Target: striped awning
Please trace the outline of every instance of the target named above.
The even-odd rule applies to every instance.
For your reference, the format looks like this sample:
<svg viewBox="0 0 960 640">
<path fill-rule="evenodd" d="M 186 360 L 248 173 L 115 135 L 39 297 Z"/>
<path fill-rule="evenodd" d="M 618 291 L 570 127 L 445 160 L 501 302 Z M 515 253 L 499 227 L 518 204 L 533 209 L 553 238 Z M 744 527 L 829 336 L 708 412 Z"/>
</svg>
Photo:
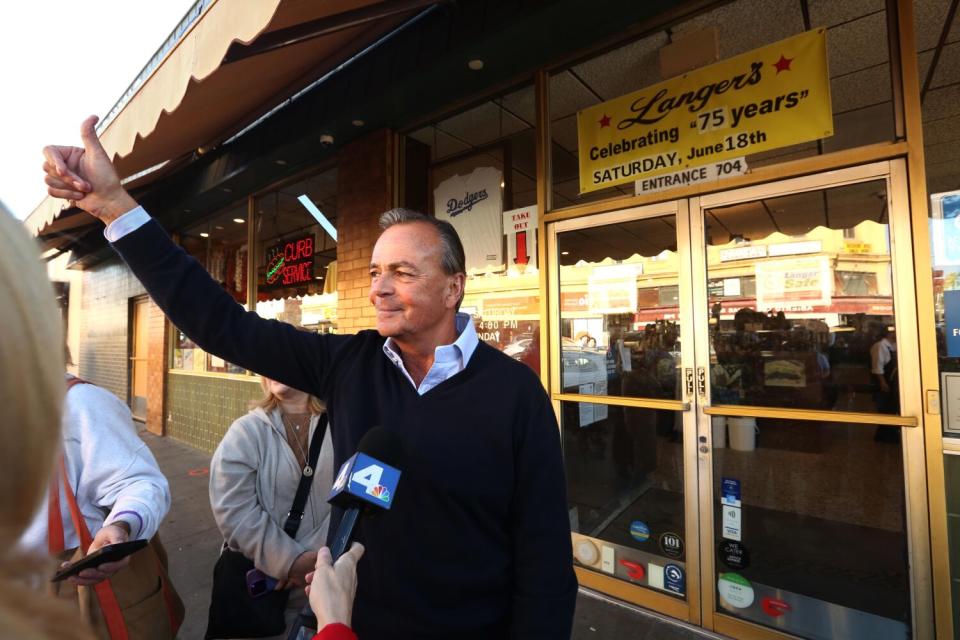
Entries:
<svg viewBox="0 0 960 640">
<path fill-rule="evenodd" d="M 122 178 L 142 184 L 160 175 L 164 164 L 211 148 L 236 133 L 282 101 L 356 53 L 431 1 L 421 0 L 258 0 L 249 3 L 230 0 L 198 0 L 194 8 L 201 11 L 190 24 L 181 24 L 165 45 L 166 54 L 146 67 L 141 75 L 103 122 L 100 137 Z M 47 197 L 28 217 L 25 224 L 32 233 L 39 236 L 67 205 L 64 201 Z"/>
</svg>

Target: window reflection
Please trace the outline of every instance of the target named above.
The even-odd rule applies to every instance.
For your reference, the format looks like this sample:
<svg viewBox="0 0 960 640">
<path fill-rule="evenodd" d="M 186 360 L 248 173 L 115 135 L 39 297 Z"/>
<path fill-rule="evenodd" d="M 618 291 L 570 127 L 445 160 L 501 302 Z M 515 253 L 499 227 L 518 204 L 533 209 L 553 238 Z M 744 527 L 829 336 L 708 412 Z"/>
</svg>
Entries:
<svg viewBox="0 0 960 640">
<path fill-rule="evenodd" d="M 404 141 L 405 166 L 403 201 L 407 207 L 429 213 L 454 225 L 464 245 L 467 275 L 464 299 L 459 310 L 471 316 L 480 339 L 540 373 L 540 299 L 537 242 L 538 217 L 536 204 L 535 103 L 533 85 L 526 85 L 408 133 Z"/>
<path fill-rule="evenodd" d="M 335 228 L 337 224 L 337 169 L 332 168 L 275 190 L 258 198 L 255 204 L 259 221 L 256 234 L 257 248 L 257 299 L 256 312 L 262 317 L 275 319 L 320 333 L 336 332 L 337 288 L 337 244 L 327 227 Z"/>
<path fill-rule="evenodd" d="M 637 397 L 679 400 L 681 396 L 679 269 L 675 217 L 671 215 L 625 222 L 559 234 L 561 339 L 561 385 L 564 393 Z"/>
<path fill-rule="evenodd" d="M 247 200 L 243 199 L 228 209 L 186 229 L 180 235 L 180 243 L 184 250 L 199 261 L 214 280 L 240 304 L 246 306 L 247 300 L 247 281 L 249 265 L 249 256 L 247 240 Z M 170 367 L 175 370 L 198 373 L 220 373 L 243 374 L 245 370 L 216 356 L 206 353 L 180 331 L 172 327 L 172 343 Z"/>
<path fill-rule="evenodd" d="M 723 576 L 733 574 L 747 583 L 755 596 L 749 604 L 724 599 L 725 591 L 718 587 L 716 603 L 720 612 L 810 638 L 845 637 L 910 638 L 911 614 L 902 446 L 877 442 L 871 429 L 860 424 L 729 417 L 714 417 L 713 460 L 713 497 L 717 582 L 722 586 Z M 858 619 L 846 634 L 820 626 L 828 618 L 834 621 Z M 785 612 L 796 612 L 778 619 L 768 613 L 771 599 Z M 799 615 L 828 607 L 832 615 Z M 873 635 L 859 635 L 868 619 Z M 726 428 L 729 438 L 716 437 Z"/>
<path fill-rule="evenodd" d="M 708 281 L 712 402 L 716 404 L 740 404 L 899 414 L 898 375 L 894 326 L 893 291 L 885 182 L 874 181 L 844 187 L 749 202 L 706 210 Z M 894 430 L 880 430 L 878 438 L 899 434 Z"/>
<path fill-rule="evenodd" d="M 613 575 L 628 582 L 682 597 L 685 592 L 668 589 L 663 576 L 663 569 L 671 563 L 683 571 L 686 555 L 683 547 L 684 519 L 682 416 L 679 412 L 564 401 L 561 416 L 570 516 L 576 562 L 581 566 Z"/>
</svg>

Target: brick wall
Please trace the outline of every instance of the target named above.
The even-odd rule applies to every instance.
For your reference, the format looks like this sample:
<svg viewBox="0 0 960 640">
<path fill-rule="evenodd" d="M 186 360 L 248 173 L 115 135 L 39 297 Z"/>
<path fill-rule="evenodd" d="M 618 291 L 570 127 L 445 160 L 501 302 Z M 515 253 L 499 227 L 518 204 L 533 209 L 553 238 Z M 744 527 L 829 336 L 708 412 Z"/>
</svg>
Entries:
<svg viewBox="0 0 960 640">
<path fill-rule="evenodd" d="M 98 265 L 83 271 L 81 327 L 79 370 L 80 377 L 109 390 L 126 403 L 128 398 L 129 356 L 128 350 L 129 330 L 129 298 L 145 294 L 143 287 L 124 264 L 117 259 Z"/>
<path fill-rule="evenodd" d="M 338 302 L 337 319 L 338 331 L 342 333 L 354 333 L 374 326 L 374 311 L 368 300 L 369 284 L 369 264 L 373 246 L 379 233 L 378 223 L 379 215 L 393 206 L 393 134 L 388 130 L 380 130 L 346 146 L 339 152 L 337 205 L 338 211 Z"/>
</svg>

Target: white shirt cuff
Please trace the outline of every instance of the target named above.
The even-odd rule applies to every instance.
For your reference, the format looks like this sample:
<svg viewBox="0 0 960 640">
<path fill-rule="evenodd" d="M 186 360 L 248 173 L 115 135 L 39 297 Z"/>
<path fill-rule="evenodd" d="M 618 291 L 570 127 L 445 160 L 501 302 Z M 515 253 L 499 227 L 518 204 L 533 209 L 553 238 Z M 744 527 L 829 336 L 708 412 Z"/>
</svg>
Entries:
<svg viewBox="0 0 960 640">
<path fill-rule="evenodd" d="M 125 522 L 128 526 L 130 531 L 130 539 L 136 539 L 143 532 L 144 524 L 143 518 L 135 511 L 131 510 L 123 510 L 118 513 L 112 514 L 104 521 L 104 526 L 115 523 L 119 521 Z"/>
<path fill-rule="evenodd" d="M 122 215 L 105 227 L 104 234 L 105 238 L 112 243 L 119 240 L 148 222 L 151 218 L 142 206 L 138 206 Z"/>
</svg>

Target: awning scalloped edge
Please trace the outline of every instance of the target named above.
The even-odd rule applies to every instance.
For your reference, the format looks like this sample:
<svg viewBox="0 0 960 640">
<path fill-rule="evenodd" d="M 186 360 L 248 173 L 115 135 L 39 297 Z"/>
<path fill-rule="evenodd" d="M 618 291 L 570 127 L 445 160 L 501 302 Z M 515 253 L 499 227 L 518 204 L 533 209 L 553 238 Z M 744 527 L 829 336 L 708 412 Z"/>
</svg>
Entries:
<svg viewBox="0 0 960 640">
<path fill-rule="evenodd" d="M 236 11 L 235 5 L 226 0 L 216 0 L 194 24 L 133 96 L 124 108 L 100 135 L 101 142 L 111 158 L 122 157 L 131 153 L 137 141 L 150 135 L 155 129 L 161 116 L 175 111 L 183 100 L 191 83 L 201 82 L 219 68 L 230 46 L 235 42 L 250 44 L 269 26 L 282 0 L 261 0 L 245 4 L 244 11 Z M 66 201 L 46 196 L 23 223 L 34 237 L 55 220 L 67 206 Z"/>
<path fill-rule="evenodd" d="M 99 136 L 104 147 L 112 157 L 128 155 L 133 149 L 138 138 L 145 138 L 153 132 L 161 116 L 175 111 L 182 101 L 191 82 L 201 82 L 219 68 L 230 46 L 235 42 L 250 44 L 268 27 L 282 0 L 259 0 L 253 3 L 245 3 L 243 11 L 237 11 L 230 1 L 218 0 L 212 4 L 144 83 L 120 113 Z"/>
</svg>

